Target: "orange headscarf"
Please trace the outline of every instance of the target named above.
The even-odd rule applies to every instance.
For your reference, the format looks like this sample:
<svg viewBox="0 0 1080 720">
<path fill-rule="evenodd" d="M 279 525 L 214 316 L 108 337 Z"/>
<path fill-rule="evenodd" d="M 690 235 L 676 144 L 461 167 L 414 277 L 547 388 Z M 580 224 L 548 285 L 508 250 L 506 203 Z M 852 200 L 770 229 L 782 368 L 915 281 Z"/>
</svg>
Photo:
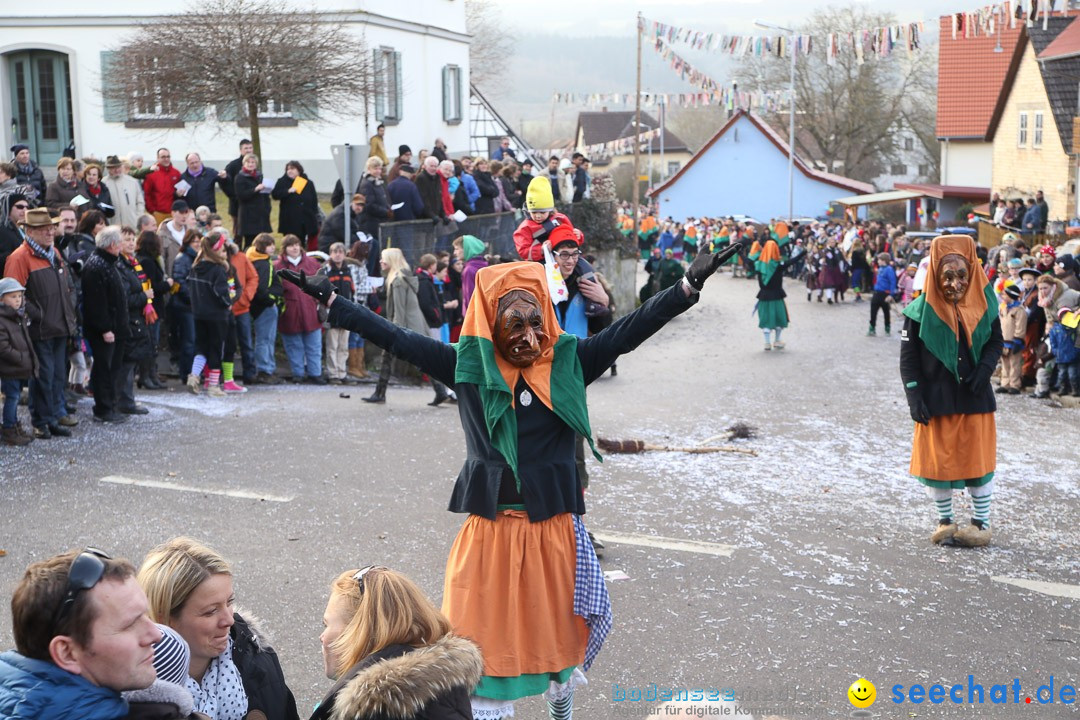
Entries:
<svg viewBox="0 0 1080 720">
<path fill-rule="evenodd" d="M 955 337 L 959 338 L 959 325 L 964 327 L 968 348 L 973 347 L 972 334 L 988 309 L 986 292 L 989 282 L 979 262 L 974 241 L 966 235 L 942 235 L 932 241 L 930 251 L 930 262 L 925 287 L 926 302 L 940 319 L 951 328 Z M 967 260 L 969 273 L 969 285 L 963 297 L 955 306 L 945 300 L 939 277 L 941 262 L 948 255 L 959 255 Z"/>
</svg>

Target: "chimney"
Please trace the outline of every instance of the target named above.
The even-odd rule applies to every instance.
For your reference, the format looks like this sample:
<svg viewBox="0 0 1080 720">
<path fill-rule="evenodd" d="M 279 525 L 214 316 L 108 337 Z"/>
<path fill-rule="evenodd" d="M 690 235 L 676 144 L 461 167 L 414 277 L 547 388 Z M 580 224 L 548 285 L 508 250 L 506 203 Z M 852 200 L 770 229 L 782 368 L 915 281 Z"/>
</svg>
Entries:
<svg viewBox="0 0 1080 720">
<path fill-rule="evenodd" d="M 601 112 L 607 112 L 607 108 L 608 107 L 604 106 L 601 108 Z"/>
</svg>

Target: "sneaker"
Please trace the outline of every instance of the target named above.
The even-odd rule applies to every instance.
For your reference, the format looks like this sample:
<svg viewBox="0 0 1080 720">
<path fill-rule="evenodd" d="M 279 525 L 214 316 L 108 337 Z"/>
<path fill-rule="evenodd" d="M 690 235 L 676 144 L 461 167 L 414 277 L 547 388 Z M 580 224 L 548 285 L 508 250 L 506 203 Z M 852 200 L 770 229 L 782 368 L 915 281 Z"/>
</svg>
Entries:
<svg viewBox="0 0 1080 720">
<path fill-rule="evenodd" d="M 242 394 L 247 392 L 247 388 L 237 384 L 235 381 L 231 380 L 224 383 L 222 388 L 225 393 L 234 394 Z"/>
<path fill-rule="evenodd" d="M 33 441 L 33 437 L 28 437 L 22 434 L 17 426 L 2 428 L 2 442 L 7 445 L 16 446 L 24 446 L 29 444 Z"/>
<path fill-rule="evenodd" d="M 937 529 L 932 534 L 930 539 L 933 544 L 941 544 L 947 540 L 952 539 L 956 534 L 958 528 L 952 518 L 940 519 Z"/>
<path fill-rule="evenodd" d="M 980 520 L 973 518 L 970 525 L 963 528 L 955 534 L 954 541 L 959 545 L 966 547 L 981 547 L 989 544 L 991 536 L 991 532 L 988 522 L 986 525 Z"/>
<path fill-rule="evenodd" d="M 869 337 L 876 336 L 876 330 L 872 325 L 868 330 L 866 334 Z"/>
<path fill-rule="evenodd" d="M 33 431 L 35 439 L 48 439 L 52 438 L 52 434 L 48 426 L 35 426 Z"/>
<path fill-rule="evenodd" d="M 72 435 L 72 431 L 66 427 L 56 424 L 47 426 L 52 436 L 57 437 L 69 437 Z"/>
<path fill-rule="evenodd" d="M 888 327 L 886 327 L 885 330 L 885 335 L 887 336 L 891 336 L 891 329 Z"/>
<path fill-rule="evenodd" d="M 73 415 L 69 414 L 60 418 L 58 421 L 58 425 L 65 427 L 76 427 L 79 423 L 78 419 Z"/>
<path fill-rule="evenodd" d="M 764 346 L 764 351 L 771 351 L 772 347 L 771 343 L 766 342 Z"/>
<path fill-rule="evenodd" d="M 200 379 L 197 375 L 189 373 L 187 379 L 186 384 L 193 394 L 199 395 L 202 391 L 201 383 Z"/>
<path fill-rule="evenodd" d="M 219 385 L 211 385 L 207 390 L 207 395 L 210 397 L 225 397 L 226 393 Z"/>
</svg>

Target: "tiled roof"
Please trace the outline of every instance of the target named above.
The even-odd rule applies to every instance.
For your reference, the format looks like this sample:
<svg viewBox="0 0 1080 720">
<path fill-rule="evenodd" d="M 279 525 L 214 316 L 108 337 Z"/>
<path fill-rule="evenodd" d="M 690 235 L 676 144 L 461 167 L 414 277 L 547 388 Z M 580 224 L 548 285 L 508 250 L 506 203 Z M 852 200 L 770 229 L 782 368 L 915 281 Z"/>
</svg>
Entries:
<svg viewBox="0 0 1080 720">
<path fill-rule="evenodd" d="M 964 37 L 960 32 L 954 40 L 952 36 L 952 15 L 940 18 L 940 31 L 938 65 L 938 91 L 936 125 L 936 135 L 940 138 L 983 138 L 986 134 L 1023 25 L 1018 21 L 1015 28 L 1007 21 L 998 36 Z M 995 52 L 1000 37 L 1002 52 Z"/>
<path fill-rule="evenodd" d="M 578 116 L 578 128 L 584 132 L 576 135 L 583 138 L 583 145 L 591 145 L 634 136 L 635 111 L 601 111 L 599 112 L 580 112 Z M 669 152 L 689 152 L 687 145 L 665 126 L 664 133 L 664 151 Z M 644 128 L 659 128 L 658 121 L 642 110 L 640 121 L 644 132 L 648 132 Z M 660 149 L 659 138 L 653 140 L 653 151 L 658 153 Z M 648 151 L 647 145 L 644 152 Z"/>
<path fill-rule="evenodd" d="M 1039 60 L 1062 59 L 1069 56 L 1080 55 L 1080 23 L 1074 21 L 1064 30 L 1042 51 L 1037 56 Z"/>
<path fill-rule="evenodd" d="M 786 140 L 782 137 L 762 119 L 753 113 L 739 109 L 721 128 L 677 173 L 652 191 L 651 196 L 655 196 L 672 185 L 730 129 L 740 117 L 744 116 L 786 156 L 790 153 Z M 874 189 L 873 185 L 838 175 L 814 169 L 795 153 L 794 158 L 794 166 L 807 177 L 827 183 L 840 188 L 858 193 L 872 193 Z"/>
</svg>

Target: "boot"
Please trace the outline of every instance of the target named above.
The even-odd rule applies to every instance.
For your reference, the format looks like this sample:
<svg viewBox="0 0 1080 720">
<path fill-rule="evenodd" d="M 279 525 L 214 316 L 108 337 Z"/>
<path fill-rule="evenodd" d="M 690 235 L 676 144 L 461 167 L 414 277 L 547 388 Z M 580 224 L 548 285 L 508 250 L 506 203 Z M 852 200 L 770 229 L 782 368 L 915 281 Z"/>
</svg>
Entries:
<svg viewBox="0 0 1080 720">
<path fill-rule="evenodd" d="M 966 547 L 979 547 L 988 545 L 991 537 L 991 531 L 988 525 L 986 527 L 982 521 L 973 518 L 970 525 L 963 528 L 957 532 L 954 537 L 954 541 L 959 545 Z"/>
<path fill-rule="evenodd" d="M 380 378 L 378 382 L 374 393 L 370 396 L 362 399 L 364 402 L 381 404 L 385 403 L 385 395 L 388 382 L 388 378 L 386 379 Z"/>
<path fill-rule="evenodd" d="M 955 536 L 958 528 L 952 518 L 948 518 L 939 520 L 939 524 L 936 530 L 932 534 L 930 539 L 933 544 L 941 544 Z"/>
<path fill-rule="evenodd" d="M 2 442 L 7 445 L 16 446 L 24 446 L 30 444 L 34 439 L 19 432 L 19 428 L 16 426 L 2 428 Z"/>
<path fill-rule="evenodd" d="M 436 393 L 434 400 L 428 404 L 429 406 L 436 407 L 440 405 L 444 402 L 449 399 L 449 395 L 446 390 L 446 387 L 441 383 L 437 381 L 433 381 L 433 385 Z"/>
<path fill-rule="evenodd" d="M 364 348 L 350 348 L 348 352 L 347 369 L 347 375 L 359 379 L 365 378 L 369 377 L 364 364 Z"/>
</svg>

